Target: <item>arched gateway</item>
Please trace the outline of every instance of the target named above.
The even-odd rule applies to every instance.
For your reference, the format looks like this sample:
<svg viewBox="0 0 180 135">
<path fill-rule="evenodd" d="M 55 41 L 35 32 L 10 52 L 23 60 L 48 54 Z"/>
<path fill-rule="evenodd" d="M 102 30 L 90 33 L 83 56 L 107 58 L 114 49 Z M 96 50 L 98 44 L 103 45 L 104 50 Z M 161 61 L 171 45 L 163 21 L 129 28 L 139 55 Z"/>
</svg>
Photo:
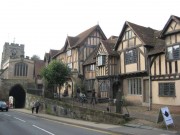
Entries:
<svg viewBox="0 0 180 135">
<path fill-rule="evenodd" d="M 13 107 L 18 108 L 23 108 L 25 105 L 25 99 L 26 95 L 25 91 L 21 85 L 19 84 L 17 84 L 12 87 L 11 88 L 9 92 L 9 97 L 12 96 L 13 98 Z"/>
</svg>

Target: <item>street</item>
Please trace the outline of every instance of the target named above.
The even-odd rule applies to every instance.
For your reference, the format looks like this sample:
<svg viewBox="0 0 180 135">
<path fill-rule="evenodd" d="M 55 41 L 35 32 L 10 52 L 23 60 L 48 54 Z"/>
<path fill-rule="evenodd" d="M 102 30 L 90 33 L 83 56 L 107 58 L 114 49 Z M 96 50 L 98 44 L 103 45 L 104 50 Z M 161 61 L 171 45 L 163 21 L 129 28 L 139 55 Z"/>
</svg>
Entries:
<svg viewBox="0 0 180 135">
<path fill-rule="evenodd" d="M 115 134 L 108 132 L 90 128 L 78 126 L 60 122 L 58 122 L 37 117 L 38 114 L 31 115 L 17 112 L 15 111 L 10 110 L 9 112 L 0 112 L 0 135 L 21 135 L 19 134 L 28 135 L 115 135 Z"/>
</svg>

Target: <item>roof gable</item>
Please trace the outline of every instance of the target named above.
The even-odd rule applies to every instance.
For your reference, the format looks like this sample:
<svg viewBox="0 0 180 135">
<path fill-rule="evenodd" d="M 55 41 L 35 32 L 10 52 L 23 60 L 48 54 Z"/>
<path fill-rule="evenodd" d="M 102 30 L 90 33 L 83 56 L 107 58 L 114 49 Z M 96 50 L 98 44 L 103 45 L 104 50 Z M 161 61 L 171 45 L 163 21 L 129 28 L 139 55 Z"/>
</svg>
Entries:
<svg viewBox="0 0 180 135">
<path fill-rule="evenodd" d="M 129 27 L 144 45 L 152 45 L 156 44 L 154 42 L 155 34 L 157 30 L 155 30 L 149 27 L 145 27 L 129 22 L 126 21 L 120 34 L 117 42 L 115 46 L 115 49 L 117 49 L 119 44 L 122 40 L 125 30 Z"/>
<path fill-rule="evenodd" d="M 99 25 L 96 25 L 83 32 L 76 36 L 78 39 L 78 40 L 74 46 L 80 46 L 88 37 L 89 36 L 95 31 L 98 30 L 104 39 L 107 39 L 105 35 Z"/>
<path fill-rule="evenodd" d="M 160 35 L 161 38 L 165 36 L 166 34 L 170 34 L 177 31 L 180 31 L 180 21 L 180 17 L 179 17 L 172 15 L 171 15 L 169 19 L 165 25 Z M 172 23 L 175 22 L 174 24 Z M 177 28 L 178 26 L 179 28 Z M 169 28 L 169 32 L 168 30 Z"/>
</svg>

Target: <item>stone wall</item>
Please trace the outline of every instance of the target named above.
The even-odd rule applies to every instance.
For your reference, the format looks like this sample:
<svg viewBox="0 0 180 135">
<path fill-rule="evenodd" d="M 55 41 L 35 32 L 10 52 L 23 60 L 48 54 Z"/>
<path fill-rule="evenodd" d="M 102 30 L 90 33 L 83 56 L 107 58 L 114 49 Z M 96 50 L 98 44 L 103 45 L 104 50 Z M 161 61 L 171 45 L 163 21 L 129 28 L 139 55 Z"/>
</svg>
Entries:
<svg viewBox="0 0 180 135">
<path fill-rule="evenodd" d="M 79 106 L 77 106 L 63 102 L 56 100 L 44 99 L 44 98 L 28 94 L 26 94 L 26 103 L 25 107 L 28 109 L 31 109 L 32 103 L 35 101 L 39 100 L 41 104 L 40 111 L 41 112 L 49 114 L 58 116 L 71 118 L 84 120 L 97 122 L 115 124 L 122 124 L 126 121 L 123 119 L 123 115 L 118 114 L 114 113 L 110 113 L 102 111 L 90 109 Z"/>
</svg>

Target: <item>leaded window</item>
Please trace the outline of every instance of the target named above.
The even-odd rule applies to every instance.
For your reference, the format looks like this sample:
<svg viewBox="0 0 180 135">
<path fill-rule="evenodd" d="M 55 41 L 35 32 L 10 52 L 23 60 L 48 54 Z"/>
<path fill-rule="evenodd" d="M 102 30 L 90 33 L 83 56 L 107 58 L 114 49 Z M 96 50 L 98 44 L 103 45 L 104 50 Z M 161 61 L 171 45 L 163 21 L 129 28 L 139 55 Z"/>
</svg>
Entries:
<svg viewBox="0 0 180 135">
<path fill-rule="evenodd" d="M 167 56 L 168 60 L 175 60 L 180 59 L 180 48 L 179 50 L 180 46 L 180 45 L 172 45 L 174 46 L 167 47 Z"/>
<path fill-rule="evenodd" d="M 142 94 L 141 85 L 141 79 L 139 78 L 131 78 L 133 79 L 128 79 L 128 93 L 132 95 L 141 95 Z"/>
<path fill-rule="evenodd" d="M 175 83 L 173 82 L 169 82 L 171 83 L 159 83 L 159 96 L 167 96 L 172 97 L 170 96 L 175 96 Z"/>
<path fill-rule="evenodd" d="M 136 63 L 137 61 L 137 50 L 135 49 L 131 49 L 133 50 L 127 50 L 125 53 L 125 63 L 127 64 Z"/>
<path fill-rule="evenodd" d="M 15 66 L 14 72 L 14 76 L 27 76 L 28 69 L 28 65 L 24 63 L 20 62 L 21 63 L 16 63 Z"/>
</svg>

